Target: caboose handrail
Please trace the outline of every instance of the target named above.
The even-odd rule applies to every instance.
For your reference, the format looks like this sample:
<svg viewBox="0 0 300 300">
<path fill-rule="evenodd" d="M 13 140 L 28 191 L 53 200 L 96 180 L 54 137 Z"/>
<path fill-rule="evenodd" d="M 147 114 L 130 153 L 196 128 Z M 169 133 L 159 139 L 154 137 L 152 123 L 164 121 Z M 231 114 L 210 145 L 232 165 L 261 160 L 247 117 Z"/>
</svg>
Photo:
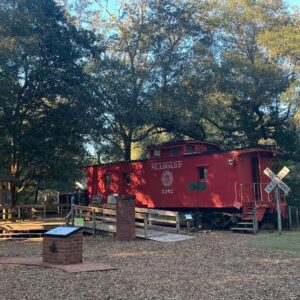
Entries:
<svg viewBox="0 0 300 300">
<path fill-rule="evenodd" d="M 269 184 L 267 183 L 258 183 L 254 182 L 256 183 L 240 183 L 240 199 L 242 203 L 244 202 L 251 201 L 255 202 L 255 205 L 258 202 L 272 202 L 272 199 L 270 198 L 270 194 L 266 193 L 264 189 Z M 260 192 L 259 197 L 257 200 L 255 197 L 255 190 L 256 186 L 258 188 Z M 251 190 L 252 195 L 248 194 L 247 194 L 248 198 L 248 200 L 245 199 L 245 193 L 247 193 L 245 190 L 248 186 L 248 192 Z M 248 197 L 251 196 L 251 198 Z"/>
</svg>

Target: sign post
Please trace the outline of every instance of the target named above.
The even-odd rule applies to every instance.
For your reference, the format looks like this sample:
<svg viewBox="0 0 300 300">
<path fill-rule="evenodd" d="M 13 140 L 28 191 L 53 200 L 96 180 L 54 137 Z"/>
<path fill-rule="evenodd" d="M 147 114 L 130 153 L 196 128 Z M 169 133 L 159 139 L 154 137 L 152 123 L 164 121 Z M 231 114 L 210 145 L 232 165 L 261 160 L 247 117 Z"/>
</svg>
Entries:
<svg viewBox="0 0 300 300">
<path fill-rule="evenodd" d="M 264 175 L 265 174 L 272 180 L 265 189 L 265 190 L 268 194 L 275 188 L 274 193 L 275 191 L 275 196 L 277 207 L 277 213 L 278 227 L 279 235 L 281 235 L 282 231 L 281 209 L 280 204 L 280 188 L 287 195 L 290 190 L 290 189 L 282 180 L 289 172 L 290 170 L 286 167 L 284 167 L 277 175 L 274 173 L 268 168 L 267 167 L 264 171 Z"/>
<path fill-rule="evenodd" d="M 280 192 L 278 187 L 276 187 L 274 193 L 275 191 L 275 196 L 277 207 L 277 214 L 278 226 L 278 230 L 280 236 L 282 232 L 282 224 L 281 215 L 280 198 L 280 194 L 279 194 Z"/>
</svg>

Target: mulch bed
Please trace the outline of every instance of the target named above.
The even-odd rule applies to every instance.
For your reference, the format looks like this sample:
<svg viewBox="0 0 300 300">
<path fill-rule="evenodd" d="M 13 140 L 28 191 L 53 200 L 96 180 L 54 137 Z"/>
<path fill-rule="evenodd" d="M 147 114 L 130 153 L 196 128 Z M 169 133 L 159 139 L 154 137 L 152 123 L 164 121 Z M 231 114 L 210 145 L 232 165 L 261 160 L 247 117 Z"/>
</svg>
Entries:
<svg viewBox="0 0 300 300">
<path fill-rule="evenodd" d="M 67 273 L 62 270 L 32 266 L 0 264 L 1 279 L 0 283 L 1 299 L 129 299 L 235 299 L 300 299 L 300 259 L 286 253 L 256 248 L 251 242 L 256 237 L 252 235 L 234 234 L 230 232 L 208 232 L 207 234 L 201 233 L 193 233 L 194 239 L 172 243 L 161 243 L 153 241 L 138 240 L 131 242 L 124 242 L 118 241 L 111 237 L 84 237 L 84 260 L 100 261 L 118 269 L 105 272 Z M 0 256 L 15 256 L 24 257 L 41 256 L 42 248 L 42 242 L 24 241 L 0 241 Z"/>
</svg>

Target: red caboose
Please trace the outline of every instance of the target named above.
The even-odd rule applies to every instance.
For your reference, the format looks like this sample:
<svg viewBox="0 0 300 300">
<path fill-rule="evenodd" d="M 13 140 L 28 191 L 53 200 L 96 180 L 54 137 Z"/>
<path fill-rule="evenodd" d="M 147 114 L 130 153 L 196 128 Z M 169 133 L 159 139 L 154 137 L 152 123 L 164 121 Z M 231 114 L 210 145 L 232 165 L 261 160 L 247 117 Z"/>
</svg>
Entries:
<svg viewBox="0 0 300 300">
<path fill-rule="evenodd" d="M 237 216 L 246 219 L 246 214 L 255 207 L 257 212 L 257 220 L 261 221 L 266 213 L 274 213 L 276 205 L 272 195 L 266 193 L 264 189 L 270 181 L 262 171 L 267 167 L 271 167 L 272 157 L 279 154 L 270 149 L 260 148 L 253 148 L 223 151 L 218 145 L 212 143 L 199 141 L 184 141 L 180 142 L 171 142 L 148 147 L 149 159 L 126 162 L 117 162 L 87 167 L 88 191 L 92 196 L 101 198 L 102 203 L 106 203 L 110 195 L 115 194 L 136 195 L 136 206 L 142 207 L 201 212 L 204 217 L 209 219 L 215 224 L 219 222 L 223 224 L 227 223 Z M 286 203 L 282 201 L 282 213 L 285 212 Z"/>
</svg>

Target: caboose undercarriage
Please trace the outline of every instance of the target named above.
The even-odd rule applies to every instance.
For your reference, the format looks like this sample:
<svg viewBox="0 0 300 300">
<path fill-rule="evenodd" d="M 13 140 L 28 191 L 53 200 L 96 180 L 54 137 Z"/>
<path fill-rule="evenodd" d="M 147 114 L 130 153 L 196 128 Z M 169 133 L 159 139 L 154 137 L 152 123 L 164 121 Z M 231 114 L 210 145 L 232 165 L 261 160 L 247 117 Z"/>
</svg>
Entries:
<svg viewBox="0 0 300 300">
<path fill-rule="evenodd" d="M 249 206 L 249 205 L 239 209 L 231 207 L 232 208 L 188 208 L 184 209 L 180 208 L 174 208 L 173 210 L 181 212 L 183 221 L 186 215 L 191 215 L 193 220 L 190 220 L 193 232 L 202 229 L 231 229 L 234 231 L 250 231 L 256 232 L 260 228 L 264 228 L 273 229 L 277 227 L 277 213 L 274 207 L 266 207 L 258 205 L 254 206 Z M 285 210 L 285 206 L 282 204 L 282 217 L 283 221 L 287 221 L 287 216 Z"/>
</svg>

